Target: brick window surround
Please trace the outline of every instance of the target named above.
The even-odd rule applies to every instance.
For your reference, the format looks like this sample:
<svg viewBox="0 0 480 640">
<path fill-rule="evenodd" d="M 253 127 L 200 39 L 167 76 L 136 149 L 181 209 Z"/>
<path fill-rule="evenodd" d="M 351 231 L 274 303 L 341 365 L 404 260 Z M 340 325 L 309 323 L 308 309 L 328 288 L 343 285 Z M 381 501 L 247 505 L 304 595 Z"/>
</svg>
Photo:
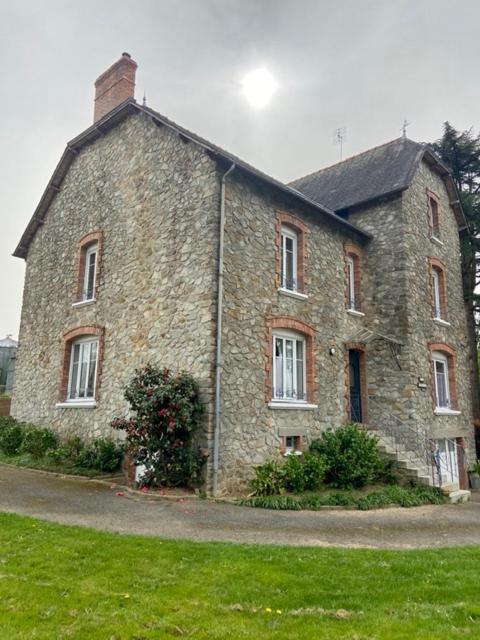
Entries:
<svg viewBox="0 0 480 640">
<path fill-rule="evenodd" d="M 428 189 L 426 190 L 427 200 L 427 211 L 428 215 L 429 235 L 438 238 L 440 237 L 440 200 L 437 194 L 436 194 Z"/>
<path fill-rule="evenodd" d="M 98 298 L 99 283 L 100 279 L 103 244 L 103 233 L 100 229 L 87 234 L 80 239 L 77 246 L 77 254 L 75 270 L 75 277 L 74 298 L 76 302 L 82 301 L 85 273 L 85 259 L 88 248 L 95 243 L 97 247 L 96 267 L 95 282 L 94 299 Z"/>
<path fill-rule="evenodd" d="M 74 328 L 63 334 L 62 341 L 60 373 L 59 402 L 64 402 L 67 400 L 70 369 L 70 364 L 72 345 L 76 339 L 88 336 L 94 336 L 98 337 L 98 348 L 96 378 L 95 393 L 95 399 L 98 403 L 102 367 L 104 354 L 104 327 L 97 325 L 88 325 Z"/>
<path fill-rule="evenodd" d="M 346 309 L 352 308 L 350 304 L 349 277 L 349 259 L 352 258 L 354 267 L 354 283 L 355 305 L 354 309 L 361 312 L 363 307 L 362 290 L 362 270 L 363 252 L 362 248 L 355 244 L 350 242 L 344 243 L 344 265 L 345 299 Z"/>
<path fill-rule="evenodd" d="M 436 258 L 430 257 L 428 258 L 429 266 L 429 280 L 431 295 L 432 312 L 434 316 L 435 314 L 434 283 L 433 282 L 433 271 L 437 271 L 439 286 L 441 320 L 447 320 L 448 312 L 447 300 L 446 273 L 444 263 Z"/>
<path fill-rule="evenodd" d="M 360 356 L 360 393 L 362 408 L 362 424 L 368 424 L 368 393 L 367 370 L 367 354 L 365 343 L 350 342 L 345 343 L 344 362 L 345 376 L 344 374 L 345 384 L 345 402 L 347 421 L 351 421 L 350 392 L 350 370 L 349 351 L 353 350 L 359 352 Z"/>
<path fill-rule="evenodd" d="M 310 232 L 307 225 L 299 218 L 291 214 L 277 210 L 275 227 L 276 235 L 275 243 L 276 259 L 276 267 L 275 272 L 277 289 L 281 288 L 282 280 L 282 226 L 287 226 L 293 229 L 297 235 L 297 290 L 300 294 L 306 292 L 307 279 L 306 274 L 307 252 L 307 237 Z"/>
<path fill-rule="evenodd" d="M 429 350 L 432 400 L 434 411 L 437 407 L 436 394 L 436 385 L 433 359 L 432 352 L 440 352 L 447 358 L 448 370 L 448 380 L 450 396 L 451 410 L 458 410 L 458 396 L 456 378 L 456 350 L 446 343 L 439 343 L 431 342 L 428 344 Z"/>
<path fill-rule="evenodd" d="M 267 403 L 272 402 L 273 376 L 273 336 L 275 329 L 283 329 L 298 333 L 305 338 L 305 352 L 306 388 L 306 402 L 314 404 L 317 403 L 317 391 L 315 383 L 315 361 L 316 353 L 315 340 L 316 330 L 310 325 L 304 322 L 288 316 L 278 316 L 267 319 L 266 336 L 267 345 L 266 354 L 266 386 L 265 390 Z"/>
</svg>

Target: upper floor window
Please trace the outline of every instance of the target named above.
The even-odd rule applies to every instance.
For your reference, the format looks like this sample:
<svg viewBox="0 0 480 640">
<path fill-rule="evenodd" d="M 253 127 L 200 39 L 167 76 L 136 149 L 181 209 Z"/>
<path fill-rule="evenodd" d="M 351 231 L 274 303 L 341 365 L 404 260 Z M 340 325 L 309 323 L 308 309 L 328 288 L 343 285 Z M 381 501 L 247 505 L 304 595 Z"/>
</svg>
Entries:
<svg viewBox="0 0 480 640">
<path fill-rule="evenodd" d="M 76 279 L 75 306 L 79 306 L 85 303 L 96 301 L 98 290 L 99 272 L 103 235 L 101 231 L 95 231 L 84 236 L 79 242 L 78 249 L 76 272 Z"/>
<path fill-rule="evenodd" d="M 430 271 L 432 291 L 432 296 L 433 316 L 435 320 L 440 320 L 446 324 L 447 318 L 447 307 L 446 284 L 445 270 L 442 263 L 438 260 L 434 258 L 429 258 L 430 266 Z"/>
<path fill-rule="evenodd" d="M 98 347 L 98 338 L 90 336 L 73 342 L 71 347 L 69 380 L 67 400 L 77 400 L 92 401 L 95 397 L 96 375 L 97 369 Z"/>
<path fill-rule="evenodd" d="M 288 293 L 294 297 L 305 298 L 305 281 L 307 245 L 307 237 L 309 230 L 307 226 L 302 220 L 291 214 L 285 212 L 277 211 L 276 216 L 276 252 L 277 256 L 276 269 L 276 285 L 280 292 Z"/>
<path fill-rule="evenodd" d="M 281 241 L 282 239 L 282 252 L 281 263 L 282 267 L 281 278 L 281 287 L 291 291 L 296 291 L 298 287 L 297 275 L 298 265 L 298 237 L 296 232 L 288 226 L 282 226 Z"/>
<path fill-rule="evenodd" d="M 357 306 L 358 301 L 356 300 L 355 281 L 355 260 L 354 256 L 350 255 L 348 257 L 348 308 L 355 310 Z"/>
<path fill-rule="evenodd" d="M 439 207 L 439 200 L 437 196 L 433 192 L 427 191 L 428 205 L 428 210 L 429 228 L 431 237 L 438 239 L 440 238 L 440 230 Z"/>
<path fill-rule="evenodd" d="M 347 243 L 344 248 L 345 254 L 346 284 L 346 305 L 348 310 L 362 316 L 361 309 L 361 249 L 353 244 Z"/>
<path fill-rule="evenodd" d="M 94 243 L 88 247 L 85 252 L 84 278 L 83 285 L 82 300 L 85 301 L 94 299 L 95 295 L 95 289 L 97 265 L 98 247 L 98 243 Z"/>
<path fill-rule="evenodd" d="M 304 337 L 294 333 L 276 331 L 273 336 L 274 344 L 273 391 L 273 400 L 305 401 L 306 397 L 305 362 L 305 341 Z"/>
</svg>

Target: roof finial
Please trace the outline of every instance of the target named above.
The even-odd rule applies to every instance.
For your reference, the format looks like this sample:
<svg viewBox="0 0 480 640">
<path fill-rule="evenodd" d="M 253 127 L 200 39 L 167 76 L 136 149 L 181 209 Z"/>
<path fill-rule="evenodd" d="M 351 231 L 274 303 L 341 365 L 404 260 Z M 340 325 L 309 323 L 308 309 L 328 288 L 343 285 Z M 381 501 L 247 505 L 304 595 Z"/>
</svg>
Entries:
<svg viewBox="0 0 480 640">
<path fill-rule="evenodd" d="M 411 123 L 404 119 L 404 121 L 402 127 L 402 137 L 405 138 L 407 137 L 407 128 Z"/>
<path fill-rule="evenodd" d="M 144 90 L 144 93 L 142 103 L 142 104 L 145 108 L 147 105 L 146 90 Z"/>
</svg>

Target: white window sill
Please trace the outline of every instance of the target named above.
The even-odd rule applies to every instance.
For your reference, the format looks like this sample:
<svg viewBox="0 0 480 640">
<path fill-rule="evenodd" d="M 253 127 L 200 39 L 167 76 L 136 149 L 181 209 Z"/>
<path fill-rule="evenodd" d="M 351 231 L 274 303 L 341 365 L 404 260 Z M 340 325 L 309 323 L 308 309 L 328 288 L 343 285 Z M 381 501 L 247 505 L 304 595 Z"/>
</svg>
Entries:
<svg viewBox="0 0 480 640">
<path fill-rule="evenodd" d="M 76 302 L 72 304 L 72 307 L 76 308 L 93 304 L 97 301 L 96 300 L 95 298 L 91 298 L 93 299 L 84 300 Z"/>
<path fill-rule="evenodd" d="M 304 403 L 300 402 L 289 402 L 273 401 L 268 403 L 268 407 L 272 409 L 301 410 L 313 410 L 319 407 L 315 404 Z"/>
<path fill-rule="evenodd" d="M 304 453 L 303 452 L 298 450 L 289 450 L 291 451 L 287 451 L 283 454 L 285 458 L 286 457 L 293 455 L 300 456 Z"/>
<path fill-rule="evenodd" d="M 433 411 L 435 415 L 461 415 L 461 411 L 445 408 L 437 408 Z"/>
<path fill-rule="evenodd" d="M 83 408 L 90 409 L 94 408 L 98 405 L 94 399 L 90 401 L 86 401 L 82 402 L 78 401 L 69 401 L 56 403 L 55 408 Z"/>
<path fill-rule="evenodd" d="M 434 317 L 433 320 L 436 324 L 438 324 L 442 326 L 449 327 L 451 326 L 451 323 L 441 318 L 438 318 Z"/>
<path fill-rule="evenodd" d="M 366 314 L 362 312 L 354 309 L 347 309 L 347 313 L 353 316 L 360 317 L 364 317 L 365 315 Z"/>
<path fill-rule="evenodd" d="M 280 294 L 295 298 L 304 300 L 308 298 L 308 295 L 301 293 L 297 291 L 286 289 L 281 287 L 277 289 Z"/>
<path fill-rule="evenodd" d="M 444 242 L 437 237 L 432 235 L 430 238 L 431 242 L 440 246 L 444 246 Z"/>
</svg>

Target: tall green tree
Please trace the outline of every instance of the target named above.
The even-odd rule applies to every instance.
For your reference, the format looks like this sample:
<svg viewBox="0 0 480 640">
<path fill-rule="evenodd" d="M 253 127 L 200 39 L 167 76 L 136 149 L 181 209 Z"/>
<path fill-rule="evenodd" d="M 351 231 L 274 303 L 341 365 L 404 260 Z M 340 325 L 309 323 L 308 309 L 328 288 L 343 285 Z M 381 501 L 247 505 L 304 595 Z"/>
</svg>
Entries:
<svg viewBox="0 0 480 640">
<path fill-rule="evenodd" d="M 462 269 L 464 296 L 469 314 L 469 326 L 472 349 L 472 361 L 474 392 L 474 411 L 477 417 L 480 415 L 480 389 L 478 350 L 475 354 L 475 345 L 480 349 L 480 135 L 474 135 L 472 129 L 461 131 L 456 130 L 447 120 L 443 126 L 443 136 L 431 145 L 434 150 L 451 170 L 470 231 L 461 235 Z M 480 430 L 477 430 L 477 451 L 480 455 Z"/>
<path fill-rule="evenodd" d="M 474 136 L 472 129 L 461 132 L 456 130 L 447 120 L 444 124 L 442 137 L 431 145 L 438 155 L 450 168 L 459 193 L 460 200 L 471 232 L 463 235 L 461 244 L 463 277 L 465 299 L 474 315 L 478 341 L 480 326 L 480 293 L 478 289 L 480 285 L 480 135 Z"/>
</svg>

